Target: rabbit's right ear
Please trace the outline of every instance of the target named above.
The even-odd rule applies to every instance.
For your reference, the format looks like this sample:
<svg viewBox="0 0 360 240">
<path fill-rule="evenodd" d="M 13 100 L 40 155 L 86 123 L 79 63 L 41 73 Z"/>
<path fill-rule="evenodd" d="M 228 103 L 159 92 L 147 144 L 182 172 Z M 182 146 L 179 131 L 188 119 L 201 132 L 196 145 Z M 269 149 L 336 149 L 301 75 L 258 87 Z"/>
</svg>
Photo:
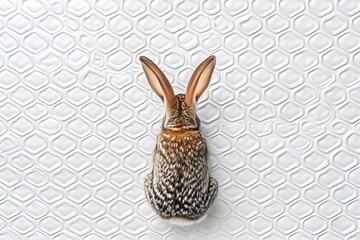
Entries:
<svg viewBox="0 0 360 240">
<path fill-rule="evenodd" d="M 192 106 L 196 104 L 201 96 L 208 86 L 210 82 L 211 77 L 215 67 L 216 62 L 216 58 L 213 54 L 206 59 L 196 68 L 189 81 L 186 91 L 185 98 L 185 102 L 188 106 Z"/>
<path fill-rule="evenodd" d="M 172 87 L 170 83 L 164 74 L 158 67 L 157 65 L 148 58 L 144 56 L 140 56 L 140 61 L 142 65 L 143 70 L 149 83 L 151 87 L 154 91 L 161 99 L 164 102 L 167 107 L 169 106 L 173 106 L 175 101 L 175 95 Z"/>
</svg>

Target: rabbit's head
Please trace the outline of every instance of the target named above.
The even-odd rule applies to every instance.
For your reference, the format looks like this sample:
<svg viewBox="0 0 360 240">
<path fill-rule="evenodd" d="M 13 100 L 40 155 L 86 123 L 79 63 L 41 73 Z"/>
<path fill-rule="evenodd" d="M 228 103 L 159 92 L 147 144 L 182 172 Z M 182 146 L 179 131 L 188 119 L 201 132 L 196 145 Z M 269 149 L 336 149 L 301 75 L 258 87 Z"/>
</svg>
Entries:
<svg viewBox="0 0 360 240">
<path fill-rule="evenodd" d="M 147 79 L 151 87 L 164 103 L 166 112 L 163 122 L 163 130 L 172 130 L 176 131 L 181 130 L 194 130 L 199 128 L 200 122 L 196 114 L 196 105 L 200 97 L 204 92 L 209 84 L 213 72 L 215 67 L 216 60 L 215 56 L 211 56 L 206 59 L 196 68 L 189 81 L 185 94 L 179 94 L 175 95 L 172 86 L 162 71 L 149 59 L 141 55 L 140 60 Z"/>
</svg>

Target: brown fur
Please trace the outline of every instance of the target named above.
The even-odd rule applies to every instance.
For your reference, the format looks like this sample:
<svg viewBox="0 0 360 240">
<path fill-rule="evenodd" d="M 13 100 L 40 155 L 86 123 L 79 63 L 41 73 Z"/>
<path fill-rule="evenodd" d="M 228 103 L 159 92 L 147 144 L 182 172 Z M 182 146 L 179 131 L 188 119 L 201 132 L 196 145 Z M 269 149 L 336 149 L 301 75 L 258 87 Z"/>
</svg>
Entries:
<svg viewBox="0 0 360 240">
<path fill-rule="evenodd" d="M 162 218 L 166 219 L 175 224 L 186 225 L 203 219 L 208 209 L 212 204 L 217 194 L 218 185 L 215 179 L 210 177 L 207 160 L 207 150 L 205 140 L 199 129 L 200 125 L 200 121 L 195 112 L 197 101 L 208 85 L 215 65 L 215 57 L 211 56 L 199 65 L 190 79 L 186 94 L 179 94 L 175 96 L 170 84 L 159 68 L 150 60 L 144 57 L 140 58 L 145 73 L 150 85 L 158 96 L 164 101 L 166 112 L 162 125 L 162 130 L 159 134 L 153 156 L 153 170 L 145 177 L 145 192 L 147 200 L 153 208 Z"/>
</svg>

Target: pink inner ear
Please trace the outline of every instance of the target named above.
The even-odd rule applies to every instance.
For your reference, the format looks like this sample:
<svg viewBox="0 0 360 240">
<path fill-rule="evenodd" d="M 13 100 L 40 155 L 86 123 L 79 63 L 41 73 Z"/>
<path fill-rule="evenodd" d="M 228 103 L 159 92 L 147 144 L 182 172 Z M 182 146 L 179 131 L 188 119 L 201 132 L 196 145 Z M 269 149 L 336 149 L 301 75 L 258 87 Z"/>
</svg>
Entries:
<svg viewBox="0 0 360 240">
<path fill-rule="evenodd" d="M 185 99 L 186 104 L 190 106 L 191 105 L 195 104 L 206 89 L 209 84 L 211 77 L 215 67 L 216 60 L 215 56 L 210 56 L 199 65 L 194 72 L 191 77 L 187 87 Z"/>
<path fill-rule="evenodd" d="M 175 100 L 175 95 L 172 87 L 170 83 L 162 71 L 158 68 L 156 64 L 154 63 L 149 59 L 145 57 L 141 56 L 140 59 L 141 63 L 147 79 L 151 87 L 154 91 L 161 99 L 164 102 L 168 105 L 172 105 Z"/>
<path fill-rule="evenodd" d="M 150 86 L 156 94 L 160 97 L 163 102 L 164 100 L 164 95 L 163 90 L 162 90 L 157 78 L 155 74 L 147 65 L 142 62 L 142 65 L 146 78 L 147 79 Z"/>
<path fill-rule="evenodd" d="M 204 72 L 203 73 L 201 77 L 207 80 L 202 81 L 199 81 L 195 91 L 196 93 L 196 103 L 199 100 L 200 96 L 204 93 L 210 82 L 213 70 Z"/>
</svg>

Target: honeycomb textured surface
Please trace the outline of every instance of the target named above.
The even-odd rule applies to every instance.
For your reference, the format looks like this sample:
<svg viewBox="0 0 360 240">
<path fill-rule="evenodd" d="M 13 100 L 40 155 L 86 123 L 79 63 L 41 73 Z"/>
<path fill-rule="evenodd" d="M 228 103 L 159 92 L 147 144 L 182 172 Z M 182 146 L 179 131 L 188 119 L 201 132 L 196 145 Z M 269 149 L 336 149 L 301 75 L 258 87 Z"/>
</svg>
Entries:
<svg viewBox="0 0 360 240">
<path fill-rule="evenodd" d="M 0 240 L 81 239 L 85 240 L 118 239 L 185 239 L 294 240 L 313 239 L 322 240 L 360 240 L 360 197 L 360 2 L 356 0 L 258 0 L 249 1 L 229 0 L 222 1 L 168 0 L 91 0 L 49 0 L 1 0 L 0 5 Z M 145 55 L 154 60 L 167 75 L 176 92 L 183 92 L 194 68 L 211 53 L 217 56 L 217 64 L 211 84 L 200 101 L 198 112 L 208 144 L 211 173 L 219 182 L 219 195 L 204 222 L 183 228 L 170 225 L 158 218 L 145 200 L 143 189 L 143 178 L 151 169 L 151 156 L 164 111 L 161 101 L 150 89 L 138 61 L 139 55 Z"/>
</svg>

